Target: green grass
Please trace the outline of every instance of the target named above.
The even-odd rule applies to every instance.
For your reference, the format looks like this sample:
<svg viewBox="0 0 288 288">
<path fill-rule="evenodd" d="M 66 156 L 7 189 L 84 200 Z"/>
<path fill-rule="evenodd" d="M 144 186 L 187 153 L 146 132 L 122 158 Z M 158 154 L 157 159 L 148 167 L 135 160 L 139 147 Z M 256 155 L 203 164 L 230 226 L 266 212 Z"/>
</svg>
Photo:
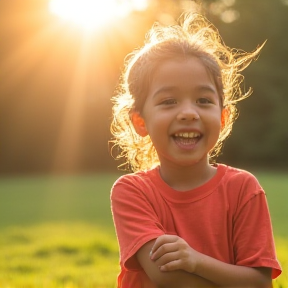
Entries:
<svg viewBox="0 0 288 288">
<path fill-rule="evenodd" d="M 107 227 L 113 229 L 113 224 L 110 209 L 110 190 L 113 183 L 119 175 L 97 174 L 98 175 L 74 176 L 52 176 L 14 178 L 0 178 L 0 228 L 8 227 L 18 225 L 32 225 L 45 222 L 51 222 L 66 221 L 64 222 L 82 221 Z"/>
<path fill-rule="evenodd" d="M 46 224 L 22 228 L 14 228 L 4 229 L 1 234 L 0 239 L 1 252 L 0 263 L 0 287 L 39 288 L 78 287 L 87 288 L 96 287 L 111 288 L 115 287 L 117 272 L 118 274 L 118 249 L 116 239 L 111 233 L 104 230 L 100 227 L 80 223 L 66 224 Z"/>
<path fill-rule="evenodd" d="M 288 240 L 288 171 L 284 172 L 270 172 L 254 173 L 257 177 L 259 181 L 264 189 L 266 193 L 270 211 L 275 235 L 287 238 Z"/>
<path fill-rule="evenodd" d="M 109 288 L 114 288 L 117 274 L 119 270 L 118 263 L 118 249 L 111 216 L 109 199 L 111 186 L 119 175 L 112 175 L 100 175 L 23 178 L 0 178 L 0 288 L 7 288 Z M 277 252 L 283 268 L 283 274 L 275 282 L 275 287 L 282 288 L 288 288 L 288 231 L 287 226 L 288 210 L 285 206 L 287 202 L 288 180 L 285 173 L 260 173 L 255 173 L 266 192 L 269 205 L 275 233 Z"/>
</svg>

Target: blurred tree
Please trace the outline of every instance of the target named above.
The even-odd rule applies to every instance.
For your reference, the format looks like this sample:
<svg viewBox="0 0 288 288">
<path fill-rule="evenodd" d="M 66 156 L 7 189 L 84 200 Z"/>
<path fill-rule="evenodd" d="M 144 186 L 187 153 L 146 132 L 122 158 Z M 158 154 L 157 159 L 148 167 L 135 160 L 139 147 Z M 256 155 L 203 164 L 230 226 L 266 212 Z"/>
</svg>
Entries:
<svg viewBox="0 0 288 288">
<path fill-rule="evenodd" d="M 209 17 L 214 21 L 227 45 L 249 51 L 253 50 L 258 45 L 267 40 L 259 59 L 244 71 L 246 88 L 252 86 L 254 92 L 251 97 L 240 103 L 240 115 L 235 125 L 231 138 L 227 142 L 222 159 L 237 165 L 247 165 L 288 168 L 288 156 L 286 152 L 288 145 L 288 131 L 287 127 L 288 117 L 287 111 L 288 107 L 288 99 L 286 95 L 288 90 L 288 40 L 286 36 L 288 27 L 288 1 L 274 0 L 251 1 L 247 0 L 236 1 L 230 0 L 221 0 L 209 5 Z M 215 11 L 216 4 L 220 4 L 220 8 Z"/>
<path fill-rule="evenodd" d="M 61 171 L 65 172 L 105 170 L 116 170 L 117 162 L 113 161 L 108 149 L 107 142 L 110 138 L 109 128 L 111 113 L 111 104 L 110 100 L 122 67 L 125 55 L 143 44 L 145 34 L 155 20 L 167 25 L 173 24 L 182 12 L 193 8 L 193 0 L 151 0 L 147 11 L 132 13 L 127 19 L 120 21 L 93 35 L 87 43 L 80 31 L 71 29 L 66 24 L 56 25 L 58 20 L 47 13 L 47 1 L 31 0 L 2 0 L 0 4 L 0 61 L 1 65 L 0 76 L 0 174 Z M 240 114 L 231 137 L 226 143 L 221 160 L 233 165 L 263 165 L 287 168 L 287 156 L 286 151 L 288 143 L 287 116 L 288 100 L 286 96 L 287 86 L 288 40 L 286 36 L 288 24 L 288 9 L 287 0 L 261 0 L 256 1 L 242 0 L 203 0 L 202 2 L 207 17 L 216 25 L 227 45 L 249 51 L 253 50 L 256 46 L 268 40 L 258 60 L 249 67 L 244 73 L 246 77 L 245 86 L 253 86 L 254 94 L 240 105 Z M 78 73 L 81 66 L 82 74 Z"/>
</svg>

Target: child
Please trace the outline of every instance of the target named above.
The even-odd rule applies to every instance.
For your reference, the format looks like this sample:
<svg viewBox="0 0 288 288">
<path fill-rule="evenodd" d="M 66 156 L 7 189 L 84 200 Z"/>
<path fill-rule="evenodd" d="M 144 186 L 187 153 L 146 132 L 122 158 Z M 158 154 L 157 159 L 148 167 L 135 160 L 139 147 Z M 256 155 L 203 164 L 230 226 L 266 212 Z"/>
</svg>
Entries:
<svg viewBox="0 0 288 288">
<path fill-rule="evenodd" d="M 264 191 L 253 175 L 245 171 L 224 165 L 215 163 L 215 157 L 219 154 L 223 141 L 230 134 L 237 112 L 235 107 L 238 101 L 250 95 L 251 91 L 243 95 L 240 87 L 243 77 L 239 72 L 248 66 L 258 55 L 262 46 L 251 53 L 238 52 L 225 46 L 214 26 L 200 14 L 187 14 L 182 24 L 169 27 L 154 26 L 144 47 L 130 55 L 118 94 L 114 99 L 112 132 L 123 156 L 134 173 L 120 177 L 112 187 L 111 202 L 114 221 L 120 248 L 121 273 L 118 277 L 118 288 L 183 287 L 271 287 L 271 279 L 276 278 L 282 271 L 276 257 L 270 218 Z"/>
</svg>

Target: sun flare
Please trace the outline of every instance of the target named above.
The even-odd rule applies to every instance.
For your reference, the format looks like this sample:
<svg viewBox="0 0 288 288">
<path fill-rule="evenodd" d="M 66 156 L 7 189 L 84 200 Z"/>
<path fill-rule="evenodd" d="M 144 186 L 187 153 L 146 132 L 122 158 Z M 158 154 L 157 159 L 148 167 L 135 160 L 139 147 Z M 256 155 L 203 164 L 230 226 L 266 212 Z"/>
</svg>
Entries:
<svg viewBox="0 0 288 288">
<path fill-rule="evenodd" d="M 130 13 L 135 10 L 145 10 L 148 4 L 147 1 L 149 0 L 105 0 L 101 1 L 97 0 L 50 0 L 49 4 L 49 8 L 52 13 L 57 15 L 63 19 L 73 23 L 87 30 L 93 30 L 115 20 L 126 16 Z"/>
</svg>

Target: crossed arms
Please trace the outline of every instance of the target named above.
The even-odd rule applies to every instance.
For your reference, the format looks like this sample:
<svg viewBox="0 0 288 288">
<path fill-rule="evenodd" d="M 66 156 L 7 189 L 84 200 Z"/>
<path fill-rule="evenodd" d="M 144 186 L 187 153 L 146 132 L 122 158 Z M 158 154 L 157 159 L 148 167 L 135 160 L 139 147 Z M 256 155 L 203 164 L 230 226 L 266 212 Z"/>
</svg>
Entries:
<svg viewBox="0 0 288 288">
<path fill-rule="evenodd" d="M 240 288 L 272 288 L 271 273 L 271 268 L 259 267 L 254 268 L 229 264 L 223 262 L 198 252 L 188 245 L 184 239 L 174 235 L 163 235 L 145 244 L 138 250 L 136 256 L 140 264 L 153 283 L 160 288 L 211 288 L 219 287 Z"/>
</svg>

